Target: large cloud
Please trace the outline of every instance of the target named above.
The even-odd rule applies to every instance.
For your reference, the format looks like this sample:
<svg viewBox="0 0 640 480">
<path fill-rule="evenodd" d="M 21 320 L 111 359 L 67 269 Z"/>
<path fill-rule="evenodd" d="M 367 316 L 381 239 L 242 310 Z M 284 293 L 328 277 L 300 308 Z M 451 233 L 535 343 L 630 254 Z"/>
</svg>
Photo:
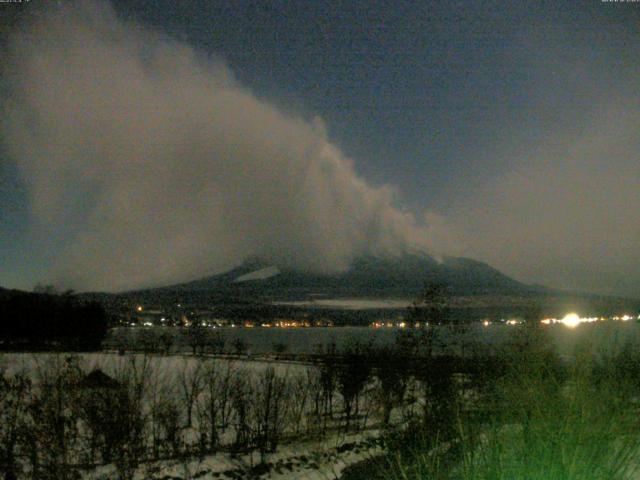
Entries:
<svg viewBox="0 0 640 480">
<path fill-rule="evenodd" d="M 229 268 L 251 255 L 259 255 L 275 261 L 321 272 L 346 268 L 353 257 L 364 252 L 397 252 L 406 247 L 431 248 L 429 228 L 418 225 L 413 216 L 393 207 L 393 190 L 386 186 L 373 188 L 356 174 L 352 162 L 330 143 L 320 120 L 308 120 L 288 115 L 239 86 L 223 63 L 201 56 L 190 47 L 117 17 L 107 3 L 84 2 L 49 8 L 11 40 L 3 133 L 29 193 L 34 228 L 51 232 L 63 246 L 50 276 L 75 288 L 114 290 L 185 280 Z"/>
</svg>

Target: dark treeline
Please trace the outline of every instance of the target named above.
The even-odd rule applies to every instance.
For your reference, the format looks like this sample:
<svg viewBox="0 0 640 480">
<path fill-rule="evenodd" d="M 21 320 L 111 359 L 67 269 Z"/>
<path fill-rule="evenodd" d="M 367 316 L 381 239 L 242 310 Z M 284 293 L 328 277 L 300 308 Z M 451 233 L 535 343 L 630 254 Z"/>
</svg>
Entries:
<svg viewBox="0 0 640 480">
<path fill-rule="evenodd" d="M 82 302 L 69 292 L 61 295 L 46 293 L 33 293 L 18 291 L 1 291 L 0 296 L 0 348 L 16 350 L 38 350 L 60 348 L 75 350 L 92 350 L 99 349 L 108 329 L 108 319 L 105 310 L 100 304 L 93 302 Z"/>
</svg>

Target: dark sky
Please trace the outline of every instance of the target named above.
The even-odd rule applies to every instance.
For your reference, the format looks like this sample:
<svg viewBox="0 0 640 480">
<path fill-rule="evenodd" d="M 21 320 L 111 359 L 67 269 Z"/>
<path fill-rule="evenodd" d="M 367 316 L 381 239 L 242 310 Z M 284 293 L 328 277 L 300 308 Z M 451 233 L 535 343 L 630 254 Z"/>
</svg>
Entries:
<svg viewBox="0 0 640 480">
<path fill-rule="evenodd" d="M 38 281 L 65 283 L 78 288 L 118 289 L 186 279 L 228 267 L 243 256 L 259 253 L 278 260 L 291 254 L 296 264 L 316 269 L 344 268 L 351 257 L 366 250 L 393 250 L 403 243 L 443 254 L 463 255 L 483 260 L 525 282 L 640 297 L 640 112 L 640 4 L 593 1 L 561 2 L 267 2 L 157 1 L 63 2 L 45 8 L 34 0 L 28 3 L 0 5 L 7 62 L 3 72 L 5 120 L 0 134 L 3 152 L 0 169 L 0 286 L 29 288 Z M 300 164 L 295 155 L 308 156 L 305 172 L 288 177 Z M 233 91 L 242 95 L 235 103 L 222 94 Z M 278 250 L 285 235 L 292 244 L 285 252 Z M 315 220 L 336 225 L 315 231 Z M 175 161 L 176 155 L 203 161 Z M 279 185 L 275 194 L 263 184 Z M 299 191 L 290 185 L 310 183 Z M 273 164 L 281 156 L 291 162 Z M 237 222 L 251 226 L 237 231 Z"/>
</svg>

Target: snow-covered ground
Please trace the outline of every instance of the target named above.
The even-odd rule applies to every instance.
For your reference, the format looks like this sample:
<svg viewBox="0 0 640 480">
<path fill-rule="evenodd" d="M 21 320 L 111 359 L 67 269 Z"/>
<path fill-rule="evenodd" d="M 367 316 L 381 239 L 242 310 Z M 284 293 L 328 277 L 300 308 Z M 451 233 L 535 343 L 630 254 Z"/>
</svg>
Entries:
<svg viewBox="0 0 640 480">
<path fill-rule="evenodd" d="M 42 353 L 2 353 L 0 357 L 0 367 L 7 375 L 24 374 L 33 375 L 40 366 L 51 366 L 54 361 L 62 362 L 71 357 L 78 358 L 80 367 L 87 372 L 98 369 L 113 377 L 133 362 L 139 364 L 147 360 L 150 365 L 149 374 L 166 383 L 176 383 L 176 377 L 183 371 L 194 369 L 197 365 L 207 361 L 257 374 L 268 368 L 275 368 L 277 374 L 288 377 L 305 374 L 308 366 L 294 362 L 280 362 L 269 359 L 264 360 L 213 358 L 188 355 L 155 355 L 135 354 L 120 355 L 113 353 L 62 354 Z"/>
<path fill-rule="evenodd" d="M 179 453 L 155 456 L 172 460 L 153 460 L 154 455 L 146 454 L 135 474 L 134 479 L 239 479 L 250 478 L 322 480 L 337 479 L 344 468 L 380 452 L 378 424 L 380 420 L 375 404 L 375 391 L 371 383 L 366 389 L 360 402 L 361 418 L 352 420 L 353 424 L 360 423 L 360 430 L 345 433 L 341 397 L 335 390 L 333 413 L 323 434 L 317 425 L 309 431 L 309 421 L 304 415 L 294 418 L 294 403 L 305 412 L 314 408 L 311 396 L 301 407 L 299 395 L 306 393 L 298 387 L 313 379 L 308 370 L 316 367 L 301 364 L 251 360 L 240 361 L 183 355 L 168 356 L 135 354 L 121 356 L 116 354 L 98 353 L 76 355 L 43 353 L 31 354 L 11 353 L 0 355 L 0 370 L 8 377 L 21 374 L 30 377 L 37 392 L 45 378 L 52 373 L 76 364 L 84 374 L 98 369 L 115 379 L 123 378 L 124 373 L 137 372 L 144 386 L 144 415 L 150 423 L 160 398 L 173 400 L 181 410 L 180 425 L 185 421 L 186 398 L 184 389 L 193 387 L 189 382 L 206 368 L 215 368 L 220 382 L 226 372 L 230 372 L 234 381 L 240 379 L 254 385 L 249 402 L 255 402 L 251 408 L 257 408 L 261 393 L 258 388 L 265 379 L 265 372 L 272 369 L 278 378 L 290 381 L 286 408 L 289 416 L 276 451 L 265 456 L 265 462 L 261 464 L 259 450 L 234 456 L 231 447 L 236 437 L 235 420 L 231 419 L 219 433 L 218 453 L 198 456 L 198 443 L 204 429 L 200 423 L 207 404 L 206 389 L 203 382 L 194 398 L 194 413 L 191 427 L 179 427 Z M 84 480 L 104 480 L 117 478 L 116 466 L 109 464 L 81 471 Z M 147 452 L 153 444 L 151 426 L 145 428 Z M 78 444 L 78 450 L 70 458 L 82 458 L 86 453 L 86 448 Z"/>
<path fill-rule="evenodd" d="M 259 454 L 245 455 L 234 458 L 226 453 L 220 453 L 199 459 L 174 460 L 148 463 L 139 468 L 134 478 L 135 480 L 186 479 L 244 479 L 248 478 L 269 480 L 332 480 L 339 479 L 342 472 L 347 467 L 382 453 L 379 437 L 380 431 L 372 430 L 365 433 L 346 435 L 337 435 L 321 441 L 299 441 L 280 446 L 277 452 L 268 456 L 263 465 L 259 464 Z M 110 480 L 116 476 L 115 468 L 110 464 L 81 474 L 84 480 Z"/>
<path fill-rule="evenodd" d="M 216 449 L 198 450 L 198 442 L 202 435 L 207 403 L 213 394 L 200 386 L 194 387 L 193 378 L 205 370 L 215 373 L 217 383 L 229 372 L 234 382 L 226 391 L 231 396 L 239 386 L 248 388 L 249 407 L 254 409 L 260 400 L 260 384 L 269 370 L 289 382 L 286 396 L 288 416 L 276 452 L 266 456 L 263 472 L 253 471 L 255 478 L 319 480 L 336 479 L 345 467 L 379 453 L 380 448 L 376 441 L 381 418 L 377 383 L 371 379 L 362 393 L 360 404 L 359 430 L 356 434 L 353 427 L 345 434 L 342 397 L 335 388 L 332 399 L 334 403 L 327 427 L 320 433 L 318 413 L 306 415 L 314 409 L 312 397 L 319 387 L 318 368 L 311 365 L 275 361 L 273 356 L 267 359 L 246 356 L 242 359 L 195 357 L 191 355 L 161 355 L 93 353 L 74 356 L 67 354 L 0 354 L 0 369 L 8 377 L 24 373 L 33 379 L 35 391 L 39 388 L 43 372 L 64 368 L 71 357 L 84 373 L 99 369 L 115 379 L 123 379 L 123 374 L 134 372 L 143 383 L 143 414 L 149 423 L 155 421 L 152 413 L 167 402 L 179 408 L 177 451 L 160 446 L 160 454 L 146 454 L 136 472 L 135 479 L 248 479 L 248 472 L 259 463 L 259 451 L 234 457 L 230 448 L 237 436 L 237 419 L 224 420 L 219 428 L 219 442 Z M 551 331 L 557 343 L 566 348 L 581 338 L 593 338 L 595 344 L 616 348 L 626 341 L 638 339 L 638 328 L 636 324 L 623 326 L 582 326 L 572 330 L 553 325 Z M 105 465 L 83 472 L 85 480 L 115 479 L 114 465 Z M 392 411 L 393 423 L 400 423 L 410 409 L 419 408 L 420 401 L 408 394 L 414 400 Z M 198 390 L 193 399 L 194 413 L 190 428 L 186 426 L 185 413 L 186 396 L 190 387 Z M 150 437 L 158 434 L 145 427 L 147 452 L 154 444 Z M 488 334 L 497 337 L 511 328 L 501 326 Z M 166 438 L 161 435 L 153 438 L 166 443 Z M 214 454 L 204 453 L 198 458 L 198 451 L 218 452 Z M 313 329 L 289 330 L 304 333 Z M 78 451 L 86 453 L 86 447 L 78 447 Z M 360 329 L 360 333 L 374 330 Z M 308 395 L 305 404 L 302 395 Z"/>
</svg>

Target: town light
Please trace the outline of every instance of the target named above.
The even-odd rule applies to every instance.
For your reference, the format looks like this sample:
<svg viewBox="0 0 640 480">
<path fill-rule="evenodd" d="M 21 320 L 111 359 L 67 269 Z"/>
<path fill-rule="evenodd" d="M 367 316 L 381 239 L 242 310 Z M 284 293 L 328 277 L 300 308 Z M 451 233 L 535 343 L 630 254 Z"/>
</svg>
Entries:
<svg viewBox="0 0 640 480">
<path fill-rule="evenodd" d="M 579 316 L 575 313 L 569 313 L 562 319 L 559 321 L 562 323 L 566 326 L 570 328 L 574 328 L 578 325 L 580 324 L 581 320 Z"/>
</svg>

